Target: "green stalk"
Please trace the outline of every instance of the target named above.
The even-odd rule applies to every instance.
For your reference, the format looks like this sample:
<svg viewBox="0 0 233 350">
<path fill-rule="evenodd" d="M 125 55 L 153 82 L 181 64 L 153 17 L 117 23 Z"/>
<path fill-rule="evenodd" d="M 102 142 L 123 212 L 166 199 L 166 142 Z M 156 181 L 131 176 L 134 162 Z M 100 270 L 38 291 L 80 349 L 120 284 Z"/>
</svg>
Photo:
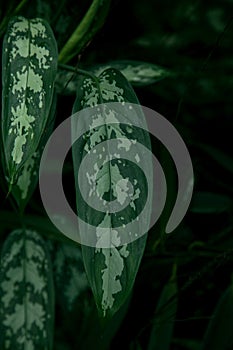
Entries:
<svg viewBox="0 0 233 350">
<path fill-rule="evenodd" d="M 105 18 L 107 14 L 110 1 L 100 0 L 94 0 L 83 18 L 60 52 L 58 59 L 60 63 L 66 63 L 72 59 L 91 39 L 96 32 L 102 25 Z M 101 15 L 96 25 L 92 26 L 97 17 L 97 13 L 100 7 L 102 7 Z"/>
<path fill-rule="evenodd" d="M 8 10 L 0 25 L 0 37 L 2 36 L 5 30 L 7 25 L 10 18 L 11 17 L 17 15 L 24 6 L 28 1 L 29 0 L 21 0 L 17 7 L 11 12 L 12 9 L 11 8 L 9 9 Z"/>
</svg>

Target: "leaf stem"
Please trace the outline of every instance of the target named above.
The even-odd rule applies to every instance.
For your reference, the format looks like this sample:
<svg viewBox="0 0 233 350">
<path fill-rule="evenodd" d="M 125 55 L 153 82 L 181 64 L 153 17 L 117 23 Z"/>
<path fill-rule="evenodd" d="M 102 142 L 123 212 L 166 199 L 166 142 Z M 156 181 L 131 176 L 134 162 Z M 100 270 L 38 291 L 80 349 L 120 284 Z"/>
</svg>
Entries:
<svg viewBox="0 0 233 350">
<path fill-rule="evenodd" d="M 59 63 L 58 66 L 59 68 L 72 72 L 76 74 L 84 75 L 93 79 L 96 81 L 98 81 L 98 78 L 92 73 L 85 70 L 80 69 L 69 65 Z"/>
</svg>

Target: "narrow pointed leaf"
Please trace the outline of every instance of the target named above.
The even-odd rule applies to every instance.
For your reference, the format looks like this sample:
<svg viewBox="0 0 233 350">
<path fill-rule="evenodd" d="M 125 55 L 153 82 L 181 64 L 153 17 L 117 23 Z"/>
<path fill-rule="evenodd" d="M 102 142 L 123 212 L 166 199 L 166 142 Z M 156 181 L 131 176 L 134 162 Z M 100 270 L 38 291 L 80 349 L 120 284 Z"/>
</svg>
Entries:
<svg viewBox="0 0 233 350">
<path fill-rule="evenodd" d="M 114 108 L 120 106 L 124 109 L 124 103 L 139 103 L 131 86 L 120 72 L 114 69 L 108 69 L 97 78 L 80 77 L 76 100 L 74 105 L 73 112 L 79 111 L 86 107 L 94 107 L 101 103 L 101 113 L 96 113 L 94 108 L 90 123 L 81 116 L 72 120 L 72 130 L 82 130 L 87 122 L 89 131 L 74 144 L 72 149 L 74 166 L 78 215 L 84 221 L 95 227 L 96 245 L 92 246 L 83 245 L 82 249 L 85 268 L 98 307 L 102 315 L 108 317 L 113 315 L 125 301 L 132 289 L 146 243 L 146 235 L 139 238 L 128 244 L 120 245 L 121 239 L 118 235 L 119 231 L 116 227 L 122 227 L 130 221 L 135 221 L 144 206 L 147 196 L 151 199 L 148 189 L 148 184 L 141 169 L 148 169 L 151 177 L 152 170 L 151 159 L 139 156 L 131 161 L 121 158 L 121 148 L 125 149 L 130 153 L 134 147 L 138 148 L 139 143 L 150 149 L 150 140 L 148 132 L 140 128 L 135 128 L 128 122 L 129 110 L 124 111 L 125 123 L 114 124 L 117 119 L 117 112 Z M 107 202 L 114 200 L 122 204 L 126 197 L 130 197 L 130 202 L 123 211 L 111 213 L 94 209 L 85 202 L 79 188 L 78 175 L 80 167 L 84 157 L 91 152 L 104 141 L 110 142 L 115 139 L 119 143 L 113 151 L 104 149 L 102 154 L 97 152 L 97 162 L 91 165 L 84 176 L 94 180 L 85 188 L 81 189 L 90 200 L 97 190 L 100 199 Z M 145 229 L 144 233 L 150 221 L 150 209 L 146 214 L 143 222 L 137 221 L 137 227 L 141 230 Z M 90 235 L 89 228 L 80 222 L 80 234 L 84 239 Z M 140 113 L 134 117 L 139 119 L 142 126 L 146 127 L 145 116 Z M 134 186 L 131 195 L 128 191 L 128 181 Z M 105 125 L 110 116 L 112 116 L 113 124 Z M 111 241 L 107 246 L 102 245 L 109 236 Z M 125 229 L 125 235 L 132 234 Z M 110 102 L 120 102 L 113 106 Z M 113 157 L 117 151 L 117 156 Z"/>
<path fill-rule="evenodd" d="M 56 42 L 50 27 L 44 20 L 38 18 L 29 20 L 23 17 L 15 17 L 9 23 L 4 39 L 3 45 L 2 68 L 2 132 L 3 146 L 5 157 L 6 174 L 10 184 L 15 183 L 19 171 L 23 164 L 31 158 L 36 151 L 45 128 L 49 114 L 53 96 L 53 92 L 54 80 L 56 75 L 57 59 L 57 49 Z"/>
<path fill-rule="evenodd" d="M 218 303 L 215 310 L 212 318 L 208 326 L 204 339 L 202 350 L 228 350 L 233 348 L 233 287 L 231 284 L 223 294 Z"/>
<path fill-rule="evenodd" d="M 19 350 L 30 349 L 45 349 L 52 350 L 53 328 L 53 312 L 54 300 L 50 258 L 44 241 L 36 232 L 30 231 L 16 230 L 11 233 L 3 245 L 1 256 L 0 283 L 0 349 L 15 349 Z"/>
<path fill-rule="evenodd" d="M 174 324 L 174 320 L 176 315 L 177 309 L 177 292 L 176 271 L 175 267 L 173 273 L 168 283 L 164 286 L 156 309 L 155 316 L 151 333 L 148 346 L 148 350 L 169 350 L 171 347 L 171 343 Z"/>
</svg>

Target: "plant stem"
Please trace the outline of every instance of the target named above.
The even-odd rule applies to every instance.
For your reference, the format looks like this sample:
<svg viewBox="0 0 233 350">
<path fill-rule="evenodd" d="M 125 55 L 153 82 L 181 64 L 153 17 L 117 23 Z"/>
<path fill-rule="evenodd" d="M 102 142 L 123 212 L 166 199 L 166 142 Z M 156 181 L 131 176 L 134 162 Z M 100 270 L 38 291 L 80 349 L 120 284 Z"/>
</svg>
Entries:
<svg viewBox="0 0 233 350">
<path fill-rule="evenodd" d="M 84 75 L 93 79 L 96 81 L 98 81 L 97 77 L 92 73 L 85 70 L 79 69 L 75 67 L 68 65 L 59 63 L 58 67 L 65 70 L 72 72 L 76 74 Z"/>
<path fill-rule="evenodd" d="M 76 28 L 62 49 L 59 55 L 59 62 L 67 63 L 76 53 L 74 50 L 77 45 L 77 43 L 81 41 L 81 40 L 89 29 L 90 25 L 92 22 L 94 18 L 98 8 L 100 4 L 100 0 L 93 0 L 93 1 L 91 5 L 81 21 Z"/>
</svg>

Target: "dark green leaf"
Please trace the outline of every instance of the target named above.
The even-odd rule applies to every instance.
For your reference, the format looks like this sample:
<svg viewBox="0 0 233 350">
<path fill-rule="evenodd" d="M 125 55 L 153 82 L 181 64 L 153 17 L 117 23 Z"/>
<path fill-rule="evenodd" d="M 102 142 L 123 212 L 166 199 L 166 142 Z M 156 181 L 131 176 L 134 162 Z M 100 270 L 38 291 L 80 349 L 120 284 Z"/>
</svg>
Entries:
<svg viewBox="0 0 233 350">
<path fill-rule="evenodd" d="M 152 329 L 148 347 L 148 350 L 169 350 L 171 347 L 171 343 L 174 324 L 174 320 L 176 315 L 177 309 L 177 292 L 176 271 L 175 267 L 170 280 L 163 288 L 156 310 L 155 315 L 153 322 L 154 324 Z"/>
<path fill-rule="evenodd" d="M 19 207 L 23 212 L 25 206 L 33 193 L 38 182 L 39 172 L 40 159 L 46 143 L 53 129 L 56 105 L 57 100 L 54 94 L 53 102 L 51 108 L 49 117 L 45 129 L 38 147 L 36 151 L 23 165 L 19 171 L 19 176 L 18 174 L 17 181 L 12 185 L 12 189 L 11 191 Z"/>
<path fill-rule="evenodd" d="M 114 68 L 120 70 L 121 72 L 130 83 L 135 86 L 144 86 L 152 84 L 173 74 L 167 69 L 157 65 L 150 63 L 141 61 L 127 60 L 120 60 L 118 61 L 111 61 L 105 64 L 91 67 L 91 71 L 96 75 L 100 74 L 105 70 L 109 68 Z"/>
<path fill-rule="evenodd" d="M 129 121 L 129 107 L 124 107 L 125 102 L 138 103 L 137 98 L 131 86 L 120 72 L 114 69 L 107 69 L 98 78 L 92 77 L 80 77 L 77 97 L 74 105 L 73 112 L 77 112 L 86 107 L 94 107 L 102 103 L 98 113 L 94 108 L 91 117 L 91 123 L 81 116 L 72 120 L 72 130 L 82 130 L 86 123 L 88 123 L 88 133 L 78 140 L 72 148 L 75 175 L 77 210 L 80 218 L 84 221 L 95 227 L 96 245 L 91 247 L 86 246 L 82 247 L 84 263 L 89 281 L 91 285 L 98 308 L 104 316 L 111 316 L 117 311 L 127 298 L 132 289 L 146 243 L 146 235 L 120 247 L 121 239 L 118 235 L 117 227 L 123 228 L 129 221 L 136 220 L 136 224 L 140 231 L 146 232 L 150 221 L 150 209 L 145 215 L 142 221 L 136 219 L 144 206 L 147 196 L 151 199 L 151 193 L 148 193 L 148 184 L 141 170 L 147 168 L 152 178 L 152 165 L 151 160 L 144 156 L 140 156 L 135 163 L 121 157 L 121 148 L 133 149 L 141 143 L 150 149 L 150 140 L 148 132 L 140 128 L 133 127 Z M 116 213 L 110 213 L 93 209 L 84 200 L 79 188 L 78 175 L 80 165 L 84 158 L 90 151 L 94 153 L 94 148 L 104 141 L 108 141 L 117 139 L 118 144 L 113 155 L 109 149 L 103 149 L 103 154 L 97 154 L 97 164 L 91 164 L 91 168 L 87 170 L 91 177 L 96 179 L 96 188 L 93 182 L 89 187 L 82 189 L 88 198 L 91 189 L 92 194 L 97 190 L 100 197 L 107 202 L 113 200 L 121 201 L 121 195 L 131 196 L 123 188 L 118 194 L 117 183 L 128 181 L 134 186 L 129 205 L 123 210 Z M 114 124 L 117 120 L 117 109 L 107 102 L 121 102 L 116 105 L 122 107 L 121 111 L 125 117 L 125 124 Z M 80 234 L 82 238 L 89 237 L 90 233 L 88 228 L 80 224 Z M 145 116 L 141 113 L 133 115 L 140 121 L 140 125 L 146 127 Z M 107 119 L 112 115 L 113 124 L 106 125 Z M 103 248 L 103 242 L 110 243 Z M 114 156 L 117 148 L 118 158 Z M 131 235 L 125 229 L 125 235 Z"/>
<path fill-rule="evenodd" d="M 79 296 L 82 292 L 88 289 L 88 283 L 86 275 L 84 269 L 82 257 L 81 248 L 66 244 L 59 244 L 56 250 L 54 260 L 55 285 L 58 292 L 58 297 L 66 311 L 72 310 L 74 303 Z"/>
<path fill-rule="evenodd" d="M 217 305 L 205 335 L 204 339 L 203 350 L 229 350 L 233 348 L 233 286 L 231 285 L 224 293 L 220 299 Z"/>
<path fill-rule="evenodd" d="M 32 231 L 16 230 L 11 233 L 4 244 L 1 255 L 0 286 L 0 325 L 1 329 L 0 336 L 0 349 L 15 349 L 19 350 L 30 349 L 45 349 L 52 350 L 53 336 L 54 303 L 53 286 L 50 257 L 44 241 L 36 232 Z"/>
<path fill-rule="evenodd" d="M 110 68 L 114 68 L 121 71 L 121 72 L 130 83 L 134 86 L 144 86 L 152 84 L 172 75 L 174 74 L 167 69 L 157 65 L 151 63 L 139 61 L 132 61 L 120 60 L 118 61 L 111 61 L 105 64 L 101 64 L 92 66 L 87 68 L 89 71 L 98 76 L 105 70 Z M 60 68 L 57 73 L 55 85 L 58 92 L 63 94 L 68 95 L 76 94 L 77 91 L 79 78 L 78 79 L 79 70 L 71 66 L 60 65 Z"/>
<path fill-rule="evenodd" d="M 56 42 L 51 29 L 47 23 L 41 19 L 35 19 L 29 20 L 22 17 L 15 17 L 9 23 L 7 31 L 4 38 L 2 64 L 2 84 L 3 88 L 2 97 L 2 131 L 3 145 L 6 167 L 5 172 L 11 185 L 16 181 L 19 171 L 25 162 L 30 160 L 34 153 L 36 152 L 47 122 L 53 97 L 53 89 L 57 65 L 57 49 Z"/>
<path fill-rule="evenodd" d="M 29 227 L 43 235 L 45 237 L 54 240 L 62 242 L 69 243 L 73 245 L 78 246 L 78 245 L 75 241 L 71 240 L 59 231 L 51 222 L 48 218 L 41 215 L 32 215 L 27 213 L 26 215 L 22 217 L 24 223 Z M 5 211 L 0 211 L 0 216 L 1 228 L 14 229 L 18 227 L 21 223 L 21 218 L 12 211 L 7 211 L 3 210 Z"/>
</svg>

